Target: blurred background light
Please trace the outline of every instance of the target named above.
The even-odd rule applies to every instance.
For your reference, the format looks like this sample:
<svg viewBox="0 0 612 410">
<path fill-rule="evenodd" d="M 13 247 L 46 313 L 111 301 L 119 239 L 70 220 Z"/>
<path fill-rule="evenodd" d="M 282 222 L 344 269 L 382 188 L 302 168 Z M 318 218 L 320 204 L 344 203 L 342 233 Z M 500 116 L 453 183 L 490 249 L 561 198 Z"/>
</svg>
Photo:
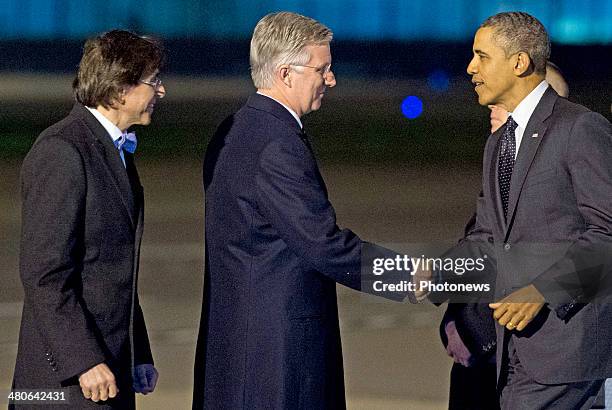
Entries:
<svg viewBox="0 0 612 410">
<path fill-rule="evenodd" d="M 438 69 L 429 74 L 427 79 L 429 87 L 434 91 L 439 92 L 443 92 L 447 91 L 450 83 L 450 79 L 448 73 L 444 70 Z"/>
<path fill-rule="evenodd" d="M 234 39 L 249 38 L 256 22 L 267 13 L 282 10 L 293 11 L 313 17 L 332 28 L 337 39 L 412 41 L 416 40 L 453 41 L 470 41 L 476 27 L 487 17 L 498 12 L 514 10 L 529 12 L 538 18 L 550 30 L 552 41 L 564 44 L 608 44 L 612 42 L 612 0 L 540 0 L 536 2 L 522 0 L 502 1 L 480 0 L 410 0 L 320 0 L 298 1 L 262 0 L 255 2 L 248 0 L 210 0 L 203 2 L 180 0 L 106 0 L 102 2 L 87 0 L 1 0 L 0 15 L 0 39 L 38 39 L 49 38 L 80 39 L 113 27 L 127 28 L 140 32 L 156 33 L 165 38 L 199 38 Z"/>
<path fill-rule="evenodd" d="M 401 109 L 404 116 L 409 119 L 413 119 L 417 118 L 422 114 L 423 110 L 423 103 L 418 97 L 414 96 L 407 96 L 403 101 L 401 105 Z"/>
</svg>

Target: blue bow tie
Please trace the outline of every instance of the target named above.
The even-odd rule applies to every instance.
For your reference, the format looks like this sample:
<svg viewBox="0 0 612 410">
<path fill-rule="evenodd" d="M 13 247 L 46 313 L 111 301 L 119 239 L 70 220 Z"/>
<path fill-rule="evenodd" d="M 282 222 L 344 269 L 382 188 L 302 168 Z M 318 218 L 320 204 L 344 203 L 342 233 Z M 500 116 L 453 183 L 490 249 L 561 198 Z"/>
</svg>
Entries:
<svg viewBox="0 0 612 410">
<path fill-rule="evenodd" d="M 137 139 L 135 133 L 131 132 L 132 133 L 123 133 L 120 138 L 114 141 L 114 144 L 120 152 L 122 149 L 125 151 L 133 154 L 135 152 L 137 144 Z"/>
</svg>

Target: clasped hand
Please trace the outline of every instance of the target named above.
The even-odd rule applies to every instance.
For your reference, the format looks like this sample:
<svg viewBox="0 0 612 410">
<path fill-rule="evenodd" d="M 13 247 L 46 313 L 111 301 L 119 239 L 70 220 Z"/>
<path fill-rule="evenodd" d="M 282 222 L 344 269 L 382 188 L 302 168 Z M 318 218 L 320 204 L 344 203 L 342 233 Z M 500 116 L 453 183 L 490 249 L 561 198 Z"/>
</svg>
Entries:
<svg viewBox="0 0 612 410">
<path fill-rule="evenodd" d="M 431 281 L 433 274 L 430 269 L 424 269 L 420 267 L 416 269 L 416 270 L 413 276 L 413 282 L 415 285 L 415 290 L 414 294 L 417 301 L 422 301 L 429 293 L 428 288 L 421 288 L 420 286 L 422 282 L 427 282 Z"/>
</svg>

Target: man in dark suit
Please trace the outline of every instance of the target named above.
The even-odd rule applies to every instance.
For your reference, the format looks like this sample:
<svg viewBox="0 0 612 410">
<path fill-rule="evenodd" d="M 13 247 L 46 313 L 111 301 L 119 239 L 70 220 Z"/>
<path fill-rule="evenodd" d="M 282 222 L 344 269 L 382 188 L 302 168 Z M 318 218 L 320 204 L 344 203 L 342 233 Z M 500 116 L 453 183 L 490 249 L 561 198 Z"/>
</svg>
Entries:
<svg viewBox="0 0 612 410">
<path fill-rule="evenodd" d="M 137 290 L 138 263 L 143 226 L 143 192 L 134 163 L 135 135 L 126 131 L 133 124 L 149 125 L 156 100 L 164 96 L 166 90 L 157 76 L 164 56 L 160 45 L 151 39 L 120 30 L 114 30 L 87 41 L 74 85 L 76 104 L 69 115 L 43 132 L 38 138 L 23 162 L 21 175 L 23 208 L 20 271 L 25 297 L 13 389 L 23 391 L 38 389 L 62 389 L 72 408 L 135 408 L 134 391 L 145 394 L 153 391 L 157 379 Z M 27 407 L 16 402 L 16 408 Z"/>
<path fill-rule="evenodd" d="M 501 408 L 555 408 L 589 409 L 604 379 L 612 374 L 612 325 L 609 292 L 599 292 L 597 301 L 592 298 L 605 275 L 609 276 L 612 239 L 612 136 L 609 122 L 599 115 L 559 97 L 544 80 L 546 61 L 550 53 L 550 45 L 546 31 L 539 21 L 526 13 L 511 12 L 492 16 L 481 25 L 474 38 L 473 57 L 468 67 L 480 104 L 501 106 L 510 113 L 505 125 L 488 138 L 483 159 L 483 184 L 473 227 L 464 240 L 450 252 L 455 255 L 488 255 L 496 270 L 496 302 L 489 305 L 497 325 L 497 355 L 498 388 Z"/>
<path fill-rule="evenodd" d="M 479 303 L 449 303 L 440 326 L 440 333 L 442 341 L 449 355 L 454 361 L 451 371 L 449 401 L 449 410 L 462 409 L 479 410 L 493 410 L 500 407 L 496 389 L 496 368 L 495 359 L 496 343 L 495 321 L 485 300 L 491 297 L 486 295 Z M 569 88 L 559 68 L 553 63 L 549 61 L 546 65 L 545 81 L 563 98 L 567 98 L 569 94 Z M 505 109 L 489 104 L 490 113 L 491 135 L 506 123 L 509 114 Z M 472 236 L 476 234 L 473 230 L 477 215 L 473 215 L 466 227 L 464 237 Z M 489 264 L 488 269 L 492 268 Z"/>
<path fill-rule="evenodd" d="M 251 72 L 257 91 L 240 110 L 223 122 L 208 146 L 204 162 L 206 245 L 204 300 L 196 357 L 193 409 L 336 409 L 345 407 L 342 358 L 336 296 L 336 282 L 359 290 L 373 291 L 360 269 L 374 256 L 387 254 L 385 250 L 364 242 L 351 231 L 339 228 L 311 147 L 302 127 L 301 117 L 319 108 L 325 92 L 336 84 L 330 51 L 331 31 L 315 20 L 293 13 L 282 12 L 265 16 L 256 26 L 251 42 Z M 415 296 L 410 292 L 392 291 L 384 296 L 397 299 Z"/>
</svg>

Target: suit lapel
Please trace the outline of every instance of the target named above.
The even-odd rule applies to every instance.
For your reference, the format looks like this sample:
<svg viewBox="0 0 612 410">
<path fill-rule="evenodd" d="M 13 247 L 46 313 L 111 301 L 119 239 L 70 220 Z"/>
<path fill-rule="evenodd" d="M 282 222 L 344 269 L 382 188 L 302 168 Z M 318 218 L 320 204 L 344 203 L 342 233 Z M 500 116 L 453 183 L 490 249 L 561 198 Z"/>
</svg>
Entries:
<svg viewBox="0 0 612 410">
<path fill-rule="evenodd" d="M 131 187 L 129 178 L 117 149 L 114 145 L 111 138 L 108 133 L 93 115 L 81 104 L 76 104 L 71 114 L 76 116 L 83 120 L 89 129 L 94 140 L 93 144 L 96 150 L 100 155 L 104 168 L 111 178 L 116 188 L 119 192 L 122 202 L 128 214 L 132 227 L 135 228 L 136 224 L 135 218 L 137 209 L 133 192 Z"/>
<path fill-rule="evenodd" d="M 315 168 L 316 176 L 324 192 L 326 198 L 328 198 L 328 191 L 326 185 L 322 176 L 320 172 L 314 151 L 309 140 L 308 136 L 305 132 L 301 132 L 300 137 L 302 141 L 308 149 L 312 157 L 315 164 Z"/>
<path fill-rule="evenodd" d="M 143 189 L 141 184 L 134 160 L 134 155 L 125 151 L 124 155 L 126 164 L 126 169 L 128 177 L 132 191 L 135 203 L 136 212 L 139 216 L 144 200 Z"/>
<path fill-rule="evenodd" d="M 316 176 L 327 198 L 328 192 L 317 163 L 316 158 L 308 137 L 305 132 L 301 129 L 298 123 L 291 113 L 286 108 L 270 97 L 258 94 L 253 94 L 247 101 L 246 105 L 255 109 L 265 111 L 279 119 L 288 126 L 305 145 L 312 157 L 316 168 Z"/>
<path fill-rule="evenodd" d="M 505 221 L 503 215 L 503 210 L 499 193 L 498 171 L 497 168 L 501 137 L 504 128 L 500 128 L 489 137 L 488 148 L 486 153 L 488 160 L 485 160 L 485 164 L 489 164 L 488 174 L 489 194 L 490 200 L 493 205 L 494 215 L 497 222 L 495 226 L 499 227 L 499 232 L 504 232 L 505 228 Z"/>
<path fill-rule="evenodd" d="M 544 94 L 532 114 L 525 130 L 523 136 L 512 175 L 508 203 L 508 211 L 505 235 L 506 240 L 514 219 L 516 209 L 525 180 L 543 138 L 544 138 L 547 127 L 545 121 L 550 115 L 557 97 L 557 94 L 549 87 Z"/>
</svg>

